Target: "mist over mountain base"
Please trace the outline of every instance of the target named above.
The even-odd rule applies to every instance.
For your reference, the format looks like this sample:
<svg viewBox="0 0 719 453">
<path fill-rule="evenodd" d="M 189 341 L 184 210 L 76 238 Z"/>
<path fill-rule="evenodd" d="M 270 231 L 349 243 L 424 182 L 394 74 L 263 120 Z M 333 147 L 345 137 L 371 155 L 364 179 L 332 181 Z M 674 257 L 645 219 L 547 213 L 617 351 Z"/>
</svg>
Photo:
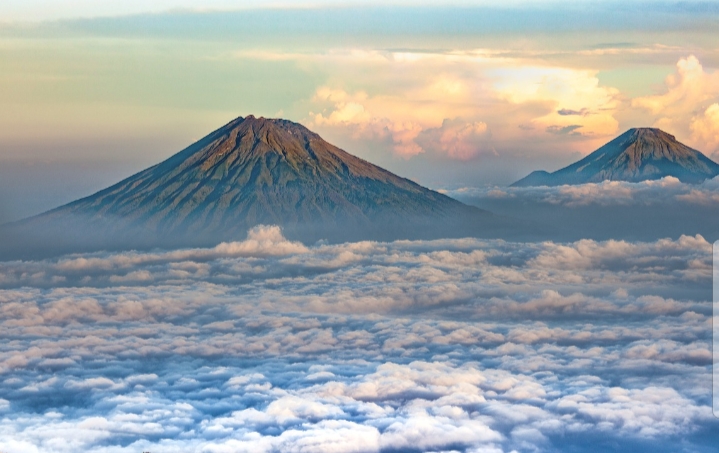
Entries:
<svg viewBox="0 0 719 453">
<path fill-rule="evenodd" d="M 240 226 L 230 231 L 204 232 L 163 233 L 116 218 L 90 219 L 84 216 L 66 216 L 62 222 L 45 225 L 27 225 L 19 223 L 0 226 L 0 260 L 35 259 L 53 257 L 71 253 L 86 253 L 102 251 L 147 250 L 169 250 L 192 247 L 212 247 L 221 242 L 243 241 L 249 230 Z M 546 229 L 514 218 L 494 215 L 485 211 L 451 214 L 439 219 L 407 216 L 401 223 L 393 216 L 377 216 L 372 223 L 366 218 L 363 222 L 353 219 L 296 223 L 282 226 L 283 234 L 290 239 L 309 245 L 319 242 L 336 244 L 357 241 L 383 241 L 471 237 L 488 238 L 503 238 L 517 240 L 536 240 L 548 237 Z"/>
<path fill-rule="evenodd" d="M 542 239 L 562 242 L 575 241 L 585 238 L 600 240 L 654 241 L 664 238 L 677 238 L 685 234 L 699 234 L 711 242 L 719 239 L 719 179 L 711 179 L 699 184 L 686 184 L 670 176 L 659 180 L 634 183 L 615 181 L 577 185 L 526 187 L 470 187 L 444 191 L 449 195 L 463 202 L 492 212 L 499 216 L 521 220 L 535 227 L 537 233 Z M 512 240 L 509 234 L 506 239 Z"/>
</svg>

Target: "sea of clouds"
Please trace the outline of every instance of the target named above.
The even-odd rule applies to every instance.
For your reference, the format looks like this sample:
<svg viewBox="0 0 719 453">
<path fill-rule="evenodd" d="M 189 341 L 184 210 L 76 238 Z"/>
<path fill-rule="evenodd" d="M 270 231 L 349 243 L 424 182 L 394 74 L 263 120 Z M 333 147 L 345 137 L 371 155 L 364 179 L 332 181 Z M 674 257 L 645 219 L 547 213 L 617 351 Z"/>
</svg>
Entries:
<svg viewBox="0 0 719 453">
<path fill-rule="evenodd" d="M 477 188 L 469 187 L 442 191 L 454 197 L 472 197 L 501 199 L 514 198 L 525 198 L 534 201 L 569 207 L 596 205 L 606 206 L 617 205 L 650 205 L 671 202 L 683 202 L 695 205 L 707 205 L 719 203 L 719 177 L 707 180 L 700 184 L 692 184 L 684 183 L 671 175 L 657 180 L 649 180 L 640 182 L 612 181 L 607 180 L 602 182 L 576 185 L 517 187 L 487 187 Z"/>
<path fill-rule="evenodd" d="M 261 226 L 250 231 L 246 240 L 203 249 L 70 255 L 47 260 L 0 262 L 0 451 L 5 453 L 122 452 L 396 452 L 713 451 L 719 438 L 719 423 L 711 412 L 712 245 L 699 235 L 645 242 L 579 240 L 569 243 L 461 239 L 304 245 L 287 240 L 277 226 Z"/>
</svg>

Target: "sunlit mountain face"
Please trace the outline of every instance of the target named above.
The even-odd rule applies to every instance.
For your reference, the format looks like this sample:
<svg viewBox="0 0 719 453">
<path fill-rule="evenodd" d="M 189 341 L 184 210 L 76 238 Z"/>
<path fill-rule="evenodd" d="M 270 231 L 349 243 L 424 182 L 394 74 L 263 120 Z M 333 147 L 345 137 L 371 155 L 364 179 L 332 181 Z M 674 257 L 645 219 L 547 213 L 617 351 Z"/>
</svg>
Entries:
<svg viewBox="0 0 719 453">
<path fill-rule="evenodd" d="M 434 4 L 197 2 L 173 0 L 157 3 L 47 0 L 0 5 L 0 453 L 267 452 L 341 453 L 378 452 L 714 452 L 719 441 L 719 423 L 712 413 L 712 287 L 712 242 L 719 239 L 719 57 L 716 46 L 717 7 L 711 2 L 461 2 L 451 6 Z"/>
</svg>

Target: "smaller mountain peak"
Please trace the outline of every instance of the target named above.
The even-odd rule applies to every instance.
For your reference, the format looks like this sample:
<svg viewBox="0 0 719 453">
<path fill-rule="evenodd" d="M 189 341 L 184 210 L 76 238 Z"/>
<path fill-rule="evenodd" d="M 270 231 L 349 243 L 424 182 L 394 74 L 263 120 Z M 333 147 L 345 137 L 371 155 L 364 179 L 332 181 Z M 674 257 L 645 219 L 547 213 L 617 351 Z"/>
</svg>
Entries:
<svg viewBox="0 0 719 453">
<path fill-rule="evenodd" d="M 550 174 L 533 173 L 513 184 L 515 186 L 528 186 L 596 183 L 608 180 L 635 182 L 659 179 L 666 176 L 671 176 L 688 183 L 699 183 L 709 178 L 719 175 L 719 165 L 698 151 L 681 143 L 672 135 L 658 128 L 640 127 L 630 129 L 582 159 Z"/>
</svg>

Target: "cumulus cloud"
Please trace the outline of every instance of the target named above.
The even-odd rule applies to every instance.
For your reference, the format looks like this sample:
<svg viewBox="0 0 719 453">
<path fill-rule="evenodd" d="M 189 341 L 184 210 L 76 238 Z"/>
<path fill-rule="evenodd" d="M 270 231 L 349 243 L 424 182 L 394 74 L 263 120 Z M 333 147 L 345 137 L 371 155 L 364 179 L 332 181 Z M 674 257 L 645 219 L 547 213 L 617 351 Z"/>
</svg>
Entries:
<svg viewBox="0 0 719 453">
<path fill-rule="evenodd" d="M 321 130 L 334 129 L 355 138 L 388 143 L 396 155 L 407 158 L 423 153 L 436 153 L 451 159 L 468 160 L 486 153 L 495 153 L 496 143 L 505 145 L 520 140 L 531 140 L 535 143 L 550 139 L 551 135 L 562 134 L 584 139 L 574 147 L 589 151 L 618 131 L 619 124 L 614 116 L 620 109 L 622 98 L 617 89 L 600 84 L 596 70 L 580 69 L 550 65 L 522 53 L 511 57 L 502 53 L 479 49 L 472 51 L 438 51 L 434 52 L 378 51 L 287 57 L 338 65 L 355 67 L 371 76 L 381 68 L 383 74 L 392 74 L 391 91 L 378 90 L 377 85 L 366 81 L 369 87 L 352 90 L 330 84 L 319 87 L 307 104 L 310 113 L 307 119 L 308 126 Z"/>
<path fill-rule="evenodd" d="M 713 151 L 716 159 L 716 151 L 719 150 L 719 103 L 713 103 L 698 115 L 693 117 L 690 124 L 690 128 L 692 135 L 698 142 L 705 143 L 706 148 L 709 152 Z"/>
<path fill-rule="evenodd" d="M 341 90 L 322 87 L 317 90 L 313 99 L 315 103 L 329 105 L 330 112 L 311 113 L 312 126 L 321 126 L 339 127 L 349 129 L 351 134 L 356 137 L 375 139 L 390 139 L 395 154 L 407 158 L 427 151 L 416 142 L 419 135 L 427 128 L 432 128 L 438 122 L 442 122 L 442 111 L 449 115 L 447 107 L 436 112 L 412 108 L 411 102 L 400 97 L 391 95 L 370 97 L 363 91 L 351 94 Z"/>
<path fill-rule="evenodd" d="M 719 108 L 717 104 L 719 97 L 719 72 L 710 73 L 705 70 L 696 56 L 691 55 L 678 61 L 676 67 L 676 72 L 668 76 L 665 81 L 664 93 L 636 98 L 632 100 L 632 106 L 646 110 L 654 117 L 654 126 L 685 137 L 689 144 L 707 153 L 715 152 L 719 146 Z"/>
<path fill-rule="evenodd" d="M 717 93 L 716 75 L 706 73 L 698 59 L 693 54 L 679 60 L 676 65 L 676 73 L 669 75 L 665 81 L 667 91 L 662 94 L 637 98 L 632 101 L 633 105 L 647 109 L 655 114 L 665 113 L 670 109 L 682 108 L 687 109 L 693 104 L 700 103 L 713 98 Z"/>
<path fill-rule="evenodd" d="M 423 148 L 438 150 L 453 159 L 465 161 L 470 160 L 482 154 L 487 153 L 497 154 L 491 144 L 491 133 L 487 124 L 481 121 L 469 122 L 445 119 L 439 128 L 423 131 L 419 141 L 423 144 Z"/>
</svg>

